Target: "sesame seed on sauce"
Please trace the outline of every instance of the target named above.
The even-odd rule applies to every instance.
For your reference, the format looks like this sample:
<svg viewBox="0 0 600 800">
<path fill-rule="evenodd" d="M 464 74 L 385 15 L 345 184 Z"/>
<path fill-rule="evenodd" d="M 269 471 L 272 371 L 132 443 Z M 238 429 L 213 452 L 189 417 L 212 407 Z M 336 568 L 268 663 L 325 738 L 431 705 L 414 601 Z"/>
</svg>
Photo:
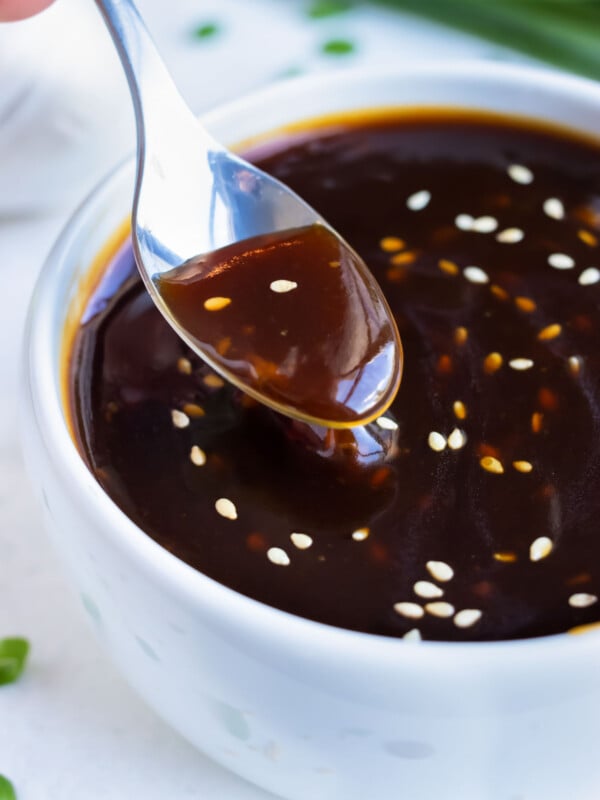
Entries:
<svg viewBox="0 0 600 800">
<path fill-rule="evenodd" d="M 502 367 L 503 361 L 502 355 L 496 352 L 492 352 L 485 357 L 483 366 L 484 370 L 487 374 L 492 374 L 499 370 Z"/>
<path fill-rule="evenodd" d="M 446 438 L 438 432 L 432 430 L 428 437 L 428 444 L 431 449 L 436 452 L 442 452 L 446 448 L 447 442 Z"/>
<path fill-rule="evenodd" d="M 582 365 L 582 361 L 581 357 L 577 356 L 570 356 L 568 359 L 568 367 L 571 374 L 576 377 L 580 374 Z"/>
<path fill-rule="evenodd" d="M 385 252 L 395 252 L 401 250 L 405 247 L 405 242 L 401 239 L 397 237 L 392 236 L 388 236 L 381 239 L 379 243 L 380 248 Z"/>
<path fill-rule="evenodd" d="M 406 251 L 394 254 L 390 259 L 390 263 L 395 266 L 402 266 L 412 264 L 416 259 L 416 255 L 415 251 Z"/>
<path fill-rule="evenodd" d="M 210 373 L 204 376 L 203 381 L 204 385 L 210 388 L 221 388 L 225 385 L 225 381 L 218 375 L 214 373 Z"/>
<path fill-rule="evenodd" d="M 298 286 L 297 282 L 289 280 L 283 279 L 278 279 L 270 283 L 270 288 L 273 292 L 278 293 L 286 293 L 295 290 Z"/>
<path fill-rule="evenodd" d="M 297 532 L 293 532 L 290 536 L 290 540 L 297 549 L 301 550 L 305 550 L 311 547 L 313 543 L 313 539 L 308 535 L 304 533 Z"/>
<path fill-rule="evenodd" d="M 460 400 L 456 400 L 453 404 L 453 412 L 456 418 L 460 420 L 466 419 L 467 415 L 467 409 L 464 403 Z"/>
<path fill-rule="evenodd" d="M 509 361 L 509 365 L 513 370 L 520 371 L 524 371 L 532 368 L 534 364 L 533 360 L 526 358 L 519 357 L 521 358 L 516 358 Z"/>
<path fill-rule="evenodd" d="M 565 217 L 565 212 L 563 204 L 558 198 L 553 197 L 545 200 L 543 204 L 543 210 L 546 215 L 556 220 L 561 220 Z"/>
<path fill-rule="evenodd" d="M 354 541 L 365 541 L 368 537 L 370 533 L 370 529 L 368 527 L 365 527 L 354 530 L 351 536 Z"/>
<path fill-rule="evenodd" d="M 177 368 L 180 373 L 186 375 L 192 375 L 192 364 L 189 359 L 184 357 L 180 357 L 177 362 Z"/>
<path fill-rule="evenodd" d="M 575 262 L 573 258 L 567 254 L 558 252 L 549 254 L 547 261 L 550 266 L 556 269 L 561 270 L 571 269 L 575 266 Z"/>
<path fill-rule="evenodd" d="M 288 566 L 291 562 L 289 557 L 287 553 L 282 548 L 276 547 L 272 547 L 268 549 L 267 554 L 269 561 L 274 564 L 278 566 Z"/>
<path fill-rule="evenodd" d="M 413 585 L 413 590 L 416 595 L 424 599 L 431 599 L 443 597 L 444 591 L 439 587 L 430 581 L 420 580 Z"/>
<path fill-rule="evenodd" d="M 232 301 L 230 297 L 215 296 L 206 299 L 203 304 L 205 309 L 209 311 L 219 311 L 225 308 L 231 304 Z"/>
<path fill-rule="evenodd" d="M 532 562 L 536 562 L 542 560 L 551 554 L 554 546 L 553 541 L 548 537 L 542 536 L 535 539 L 531 544 L 529 550 L 529 557 Z"/>
<path fill-rule="evenodd" d="M 489 278 L 487 274 L 484 270 L 479 267 L 475 266 L 468 266 L 464 268 L 463 273 L 464 277 L 470 282 L 476 284 L 486 284 L 489 282 Z"/>
<path fill-rule="evenodd" d="M 190 459 L 192 463 L 196 466 L 205 466 L 207 459 L 205 452 L 198 445 L 193 445 L 190 451 Z"/>
<path fill-rule="evenodd" d="M 186 415 L 191 418 L 200 418 L 205 416 L 205 412 L 204 408 L 199 405 L 195 403 L 187 403 L 183 405 L 183 410 Z"/>
<path fill-rule="evenodd" d="M 448 437 L 447 442 L 448 447 L 453 450 L 458 450 L 464 447 L 467 442 L 467 438 L 466 433 L 462 430 L 458 428 L 454 428 Z"/>
<path fill-rule="evenodd" d="M 468 329 L 463 326 L 458 326 L 454 331 L 454 342 L 458 345 L 465 344 L 468 339 Z"/>
<path fill-rule="evenodd" d="M 480 233 L 492 233 L 498 228 L 498 222 L 493 216 L 485 215 L 474 219 L 470 230 Z"/>
<path fill-rule="evenodd" d="M 533 433 L 540 433 L 542 429 L 543 425 L 543 414 L 540 412 L 533 412 L 531 419 L 531 428 Z"/>
<path fill-rule="evenodd" d="M 391 431 L 398 429 L 398 425 L 395 421 L 390 418 L 385 416 L 377 417 L 376 423 L 381 429 Z"/>
<path fill-rule="evenodd" d="M 522 460 L 516 460 L 512 462 L 513 468 L 517 471 L 521 473 L 529 473 L 533 471 L 533 466 L 530 461 Z"/>
<path fill-rule="evenodd" d="M 532 313 L 536 311 L 537 305 L 534 300 L 528 297 L 522 296 L 516 296 L 515 299 L 515 305 L 522 311 L 528 313 Z"/>
<path fill-rule="evenodd" d="M 482 618 L 482 611 L 478 609 L 463 609 L 455 614 L 453 621 L 457 627 L 463 629 L 471 627 L 477 623 Z"/>
<path fill-rule="evenodd" d="M 496 240 L 501 243 L 518 243 L 522 241 L 524 237 L 524 233 L 521 229 L 512 227 L 514 228 L 508 228 L 501 231 L 496 235 Z"/>
<path fill-rule="evenodd" d="M 411 195 L 407 199 L 406 204 L 409 209 L 413 211 L 420 211 L 427 207 L 431 199 L 431 195 L 429 191 L 425 190 L 421 190 Z"/>
<path fill-rule="evenodd" d="M 600 281 L 600 270 L 594 267 L 589 267 L 584 270 L 578 277 L 578 283 L 583 286 L 592 285 Z"/>
<path fill-rule="evenodd" d="M 447 618 L 452 617 L 455 613 L 455 609 L 453 605 L 444 601 L 436 601 L 425 604 L 425 611 L 431 615 L 440 618 Z"/>
<path fill-rule="evenodd" d="M 230 499 L 222 497 L 215 502 L 215 509 L 220 516 L 230 520 L 236 520 L 238 516 L 236 506 Z"/>
<path fill-rule="evenodd" d="M 418 628 L 413 628 L 403 635 L 403 640 L 409 641 L 418 642 L 422 641 L 422 637 L 421 633 Z"/>
<path fill-rule="evenodd" d="M 438 262 L 438 266 L 441 271 L 449 275 L 455 276 L 459 274 L 460 270 L 459 266 L 455 263 L 447 259 L 440 259 Z"/>
<path fill-rule="evenodd" d="M 421 619 L 424 615 L 424 609 L 419 604 L 411 602 L 401 602 L 394 604 L 393 609 L 399 615 L 409 619 Z"/>
<path fill-rule="evenodd" d="M 502 551 L 496 552 L 493 555 L 494 560 L 501 563 L 515 563 L 518 559 L 516 554 L 512 552 L 508 551 Z"/>
<path fill-rule="evenodd" d="M 519 184 L 526 185 L 532 183 L 534 178 L 532 171 L 526 166 L 519 164 L 511 164 L 507 170 L 509 177 L 515 182 Z"/>
<path fill-rule="evenodd" d="M 504 301 L 508 300 L 510 296 L 508 292 L 500 286 L 496 284 L 491 284 L 490 289 L 491 293 L 499 300 Z"/>
<path fill-rule="evenodd" d="M 179 429 L 184 429 L 190 425 L 190 419 L 187 414 L 177 409 L 171 409 L 171 416 L 172 422 L 175 427 Z"/>
<path fill-rule="evenodd" d="M 446 563 L 447 562 L 431 560 L 426 563 L 426 568 L 433 579 L 439 582 L 449 582 L 454 576 L 454 571 L 451 566 Z"/>
<path fill-rule="evenodd" d="M 562 326 L 558 323 L 554 323 L 547 326 L 538 332 L 537 338 L 541 341 L 548 341 L 557 338 L 561 334 L 562 330 Z"/>
<path fill-rule="evenodd" d="M 590 247 L 594 247 L 598 245 L 598 239 L 595 235 L 588 231 L 583 229 L 580 229 L 577 234 L 579 239 Z"/>
<path fill-rule="evenodd" d="M 464 231 L 471 231 L 474 221 L 474 217 L 470 215 L 465 213 L 460 213 L 455 219 L 455 224 L 458 229 Z"/>
<path fill-rule="evenodd" d="M 588 593 L 575 593 L 570 596 L 568 602 L 571 607 L 576 608 L 586 608 L 591 606 L 598 602 L 598 598 L 596 595 Z"/>
<path fill-rule="evenodd" d="M 500 460 L 492 456 L 485 456 L 480 459 L 480 466 L 486 471 L 493 474 L 504 474 L 504 468 Z"/>
</svg>

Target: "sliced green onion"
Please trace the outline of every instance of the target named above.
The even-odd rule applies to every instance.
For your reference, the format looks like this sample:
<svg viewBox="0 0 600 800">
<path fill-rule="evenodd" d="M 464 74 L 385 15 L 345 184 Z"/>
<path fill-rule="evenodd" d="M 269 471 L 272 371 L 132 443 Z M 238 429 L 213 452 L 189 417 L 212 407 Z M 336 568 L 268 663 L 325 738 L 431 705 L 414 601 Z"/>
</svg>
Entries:
<svg viewBox="0 0 600 800">
<path fill-rule="evenodd" d="M 0 800 L 16 800 L 16 794 L 13 786 L 11 782 L 5 777 L 0 774 Z"/>
<path fill-rule="evenodd" d="M 24 638 L 5 638 L 0 641 L 0 686 L 14 682 L 19 678 L 23 671 L 29 650 L 29 643 Z M 0 800 L 2 796 L 0 793 Z"/>
</svg>

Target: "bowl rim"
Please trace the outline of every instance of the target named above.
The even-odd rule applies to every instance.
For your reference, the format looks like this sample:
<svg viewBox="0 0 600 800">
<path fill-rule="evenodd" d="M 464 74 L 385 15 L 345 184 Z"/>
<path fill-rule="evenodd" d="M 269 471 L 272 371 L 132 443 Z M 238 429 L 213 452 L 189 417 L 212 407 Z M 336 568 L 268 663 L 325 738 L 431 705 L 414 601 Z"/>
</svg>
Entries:
<svg viewBox="0 0 600 800">
<path fill-rule="evenodd" d="M 49 254 L 37 280 L 30 302 L 24 337 L 24 383 L 28 412 L 26 424 L 35 424 L 41 440 L 61 480 L 69 482 L 71 501 L 77 503 L 84 517 L 92 513 L 103 519 L 103 535 L 126 554 L 168 593 L 217 611 L 220 618 L 241 619 L 253 632 L 294 648 L 304 639 L 316 654 L 335 653 L 336 660 L 343 656 L 371 664 L 374 657 L 392 666 L 400 655 L 426 667 L 442 658 L 447 666 L 463 664 L 467 660 L 474 668 L 489 663 L 510 668 L 547 658 L 569 660 L 599 650 L 600 629 L 578 636 L 562 633 L 536 638 L 472 642 L 438 641 L 407 642 L 398 638 L 337 627 L 292 614 L 254 599 L 224 585 L 193 568 L 155 542 L 122 511 L 96 481 L 76 447 L 69 432 L 53 368 L 55 353 L 52 348 L 58 272 L 72 273 L 75 265 L 67 262 L 79 229 L 96 213 L 126 171 L 133 168 L 133 155 L 127 156 L 91 191 L 67 222 Z M 252 111 L 263 103 L 271 104 L 284 97 L 290 103 L 290 94 L 335 88 L 342 81 L 406 80 L 414 77 L 484 83 L 534 86 L 597 104 L 600 112 L 600 83 L 542 67 L 477 60 L 445 61 L 390 68 L 355 68 L 302 76 L 279 82 L 222 105 L 201 117 L 210 129 L 219 119 Z M 537 119 L 534 108 L 530 119 Z"/>
</svg>

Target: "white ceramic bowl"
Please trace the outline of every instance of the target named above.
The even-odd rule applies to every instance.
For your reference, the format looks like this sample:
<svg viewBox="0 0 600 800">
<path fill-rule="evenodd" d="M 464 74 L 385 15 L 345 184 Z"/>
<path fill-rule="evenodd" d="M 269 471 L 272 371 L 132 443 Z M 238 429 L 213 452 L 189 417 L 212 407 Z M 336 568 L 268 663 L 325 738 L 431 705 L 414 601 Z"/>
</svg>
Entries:
<svg viewBox="0 0 600 800">
<path fill-rule="evenodd" d="M 289 615 L 240 595 L 191 569 L 151 540 L 119 510 L 91 476 L 69 436 L 60 391 L 60 345 L 66 310 L 79 281 L 103 243 L 127 214 L 134 174 L 129 161 L 92 194 L 68 225 L 44 266 L 31 307 L 25 346 L 24 423 L 25 452 L 35 486 L 44 503 L 48 525 L 86 608 L 110 655 L 134 687 L 157 712 L 204 752 L 249 780 L 293 800 L 563 800 L 593 800 L 600 791 L 600 632 L 511 642 L 466 644 L 409 642 L 333 628 Z M 595 134 L 600 130 L 600 85 L 550 72 L 472 62 L 407 70 L 318 76 L 279 85 L 210 114 L 205 121 L 216 136 L 227 142 L 239 141 L 292 122 L 339 110 L 396 105 L 471 107 L 531 116 Z"/>
</svg>

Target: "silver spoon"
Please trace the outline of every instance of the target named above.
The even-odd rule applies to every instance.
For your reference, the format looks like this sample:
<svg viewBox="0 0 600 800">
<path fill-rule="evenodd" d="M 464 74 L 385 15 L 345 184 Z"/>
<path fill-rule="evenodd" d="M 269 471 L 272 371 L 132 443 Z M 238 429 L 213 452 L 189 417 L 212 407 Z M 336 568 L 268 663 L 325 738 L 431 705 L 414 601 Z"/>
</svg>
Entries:
<svg viewBox="0 0 600 800">
<path fill-rule="evenodd" d="M 290 417 L 331 427 L 347 427 L 366 423 L 383 413 L 395 397 L 402 370 L 402 350 L 396 326 L 381 290 L 359 256 L 330 228 L 320 215 L 285 185 L 248 163 L 214 140 L 197 120 L 177 90 L 132 0 L 96 0 L 122 61 L 134 105 L 137 129 L 137 175 L 132 214 L 133 244 L 138 269 L 155 304 L 184 341 L 217 372 L 262 403 Z M 312 405 L 303 393 L 281 394 L 237 360 L 225 358 L 181 323 L 159 290 L 160 278 L 202 254 L 209 254 L 245 240 L 285 231 L 301 230 L 316 225 L 325 227 L 339 247 L 344 268 L 353 288 L 349 306 L 352 316 L 342 330 L 328 332 L 325 342 L 313 342 L 314 352 L 301 355 L 339 371 L 340 386 L 331 385 L 331 404 Z"/>
</svg>

